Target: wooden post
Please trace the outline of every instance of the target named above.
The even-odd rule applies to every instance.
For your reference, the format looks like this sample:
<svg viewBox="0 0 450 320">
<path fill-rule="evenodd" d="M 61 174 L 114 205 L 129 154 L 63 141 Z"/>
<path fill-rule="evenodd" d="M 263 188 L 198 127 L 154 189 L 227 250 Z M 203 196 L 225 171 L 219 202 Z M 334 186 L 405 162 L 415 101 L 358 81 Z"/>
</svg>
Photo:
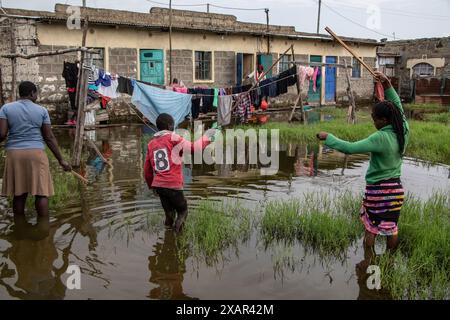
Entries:
<svg viewBox="0 0 450 320">
<path fill-rule="evenodd" d="M 269 27 L 269 9 L 267 8 L 265 8 L 266 17 L 267 31 L 267 54 L 271 53 L 270 52 L 270 44 Z"/>
<path fill-rule="evenodd" d="M 345 59 L 344 60 L 345 72 L 348 86 L 347 89 L 347 93 L 349 101 L 350 113 L 349 111 L 347 122 L 350 123 L 355 124 L 356 122 L 356 106 L 351 85 L 350 77 L 348 73 L 347 63 Z"/>
<path fill-rule="evenodd" d="M 172 82 L 172 1 L 170 0 L 169 3 L 169 79 L 168 84 L 171 84 Z"/>
<path fill-rule="evenodd" d="M 2 72 L 1 66 L 0 68 L 0 106 L 3 106 L 5 102 L 4 100 L 3 89 Z"/>
<path fill-rule="evenodd" d="M 11 76 L 12 74 L 11 83 L 11 102 L 16 100 L 17 96 L 17 87 L 16 62 L 16 58 L 12 56 L 11 61 Z M 10 22 L 10 30 L 11 28 L 10 36 L 11 54 L 15 54 L 16 52 L 15 31 L 15 24 L 13 19 L 11 17 Z"/>
<path fill-rule="evenodd" d="M 300 104 L 300 109 L 301 121 L 303 121 L 305 120 L 304 113 L 302 96 L 302 92 L 300 84 L 300 79 L 298 73 L 297 74 L 297 90 L 298 96 L 296 101 L 294 105 L 290 115 L 288 121 L 291 122 L 298 104 L 299 102 Z M 295 55 L 293 46 L 292 44 L 291 48 L 293 65 L 296 66 Z"/>
<path fill-rule="evenodd" d="M 75 167 L 79 167 L 81 162 L 81 158 L 83 143 L 84 132 L 85 112 L 86 100 L 87 94 L 88 78 L 88 74 L 84 68 L 86 56 L 90 57 L 90 54 L 85 54 L 85 52 L 81 52 L 80 66 L 77 87 L 76 104 L 78 109 L 77 112 L 77 118 L 76 131 L 73 150 L 72 161 L 72 165 Z M 88 26 L 88 16 L 84 20 L 82 40 L 82 47 L 86 47 L 86 41 Z M 83 0 L 83 9 L 85 6 L 85 0 Z"/>
</svg>

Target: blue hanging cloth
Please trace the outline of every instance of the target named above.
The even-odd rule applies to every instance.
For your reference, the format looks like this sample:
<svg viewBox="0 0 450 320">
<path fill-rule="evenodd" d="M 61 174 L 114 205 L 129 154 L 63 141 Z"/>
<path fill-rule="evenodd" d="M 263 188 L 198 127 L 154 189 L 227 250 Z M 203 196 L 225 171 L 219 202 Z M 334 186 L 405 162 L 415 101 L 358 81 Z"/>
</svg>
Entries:
<svg viewBox="0 0 450 320">
<path fill-rule="evenodd" d="M 191 101 L 192 95 L 189 94 L 179 93 L 169 90 L 165 90 L 158 88 L 136 81 L 134 87 L 132 98 L 132 102 L 138 109 L 152 124 L 156 125 L 156 120 L 159 114 L 166 113 L 173 117 L 175 126 L 176 127 L 184 120 L 186 116 L 190 114 L 192 105 Z"/>
</svg>

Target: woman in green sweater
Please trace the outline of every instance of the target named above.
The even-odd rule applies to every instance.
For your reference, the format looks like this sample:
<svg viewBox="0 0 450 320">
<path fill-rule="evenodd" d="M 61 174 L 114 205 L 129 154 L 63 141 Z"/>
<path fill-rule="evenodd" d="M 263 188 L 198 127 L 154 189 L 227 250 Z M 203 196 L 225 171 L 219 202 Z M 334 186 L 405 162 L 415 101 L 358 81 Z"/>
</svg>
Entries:
<svg viewBox="0 0 450 320">
<path fill-rule="evenodd" d="M 318 133 L 318 138 L 325 141 L 325 145 L 346 154 L 370 153 L 370 163 L 365 177 L 366 181 L 366 188 L 361 213 L 361 219 L 365 227 L 365 235 L 364 242 L 366 247 L 374 248 L 376 235 L 387 235 L 387 249 L 394 250 L 398 245 L 398 229 L 397 224 L 404 197 L 404 191 L 400 181 L 402 160 L 404 151 L 407 144 L 409 133 L 409 127 L 398 95 L 392 87 L 388 78 L 380 72 L 376 72 L 377 78 L 383 84 L 386 100 L 375 104 L 372 109 L 372 118 L 377 131 L 363 140 L 352 142 L 341 140 L 330 133 L 322 132 Z"/>
</svg>

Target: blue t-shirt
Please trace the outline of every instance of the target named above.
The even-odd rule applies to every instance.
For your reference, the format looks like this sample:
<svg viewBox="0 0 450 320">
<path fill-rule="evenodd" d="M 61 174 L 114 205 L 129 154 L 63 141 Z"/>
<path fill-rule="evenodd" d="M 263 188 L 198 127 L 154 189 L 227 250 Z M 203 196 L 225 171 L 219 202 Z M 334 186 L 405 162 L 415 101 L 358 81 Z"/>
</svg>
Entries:
<svg viewBox="0 0 450 320">
<path fill-rule="evenodd" d="M 18 101 L 6 104 L 0 109 L 0 119 L 7 119 L 9 131 L 5 147 L 7 149 L 44 149 L 45 147 L 41 131 L 42 124 L 51 124 L 49 115 L 47 109 L 28 100 L 18 100 Z"/>
</svg>

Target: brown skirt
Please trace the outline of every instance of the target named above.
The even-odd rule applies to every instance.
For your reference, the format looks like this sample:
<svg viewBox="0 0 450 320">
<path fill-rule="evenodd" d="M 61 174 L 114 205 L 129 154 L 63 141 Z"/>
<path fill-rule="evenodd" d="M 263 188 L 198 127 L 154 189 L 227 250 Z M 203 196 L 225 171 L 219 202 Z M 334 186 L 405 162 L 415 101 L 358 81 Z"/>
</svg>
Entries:
<svg viewBox="0 0 450 320">
<path fill-rule="evenodd" d="M 49 167 L 49 160 L 43 149 L 25 149 L 21 150 L 7 150 L 2 188 L 2 196 L 18 196 L 27 193 L 32 195 L 47 196 L 52 196 L 54 192 L 52 180 Z"/>
</svg>

